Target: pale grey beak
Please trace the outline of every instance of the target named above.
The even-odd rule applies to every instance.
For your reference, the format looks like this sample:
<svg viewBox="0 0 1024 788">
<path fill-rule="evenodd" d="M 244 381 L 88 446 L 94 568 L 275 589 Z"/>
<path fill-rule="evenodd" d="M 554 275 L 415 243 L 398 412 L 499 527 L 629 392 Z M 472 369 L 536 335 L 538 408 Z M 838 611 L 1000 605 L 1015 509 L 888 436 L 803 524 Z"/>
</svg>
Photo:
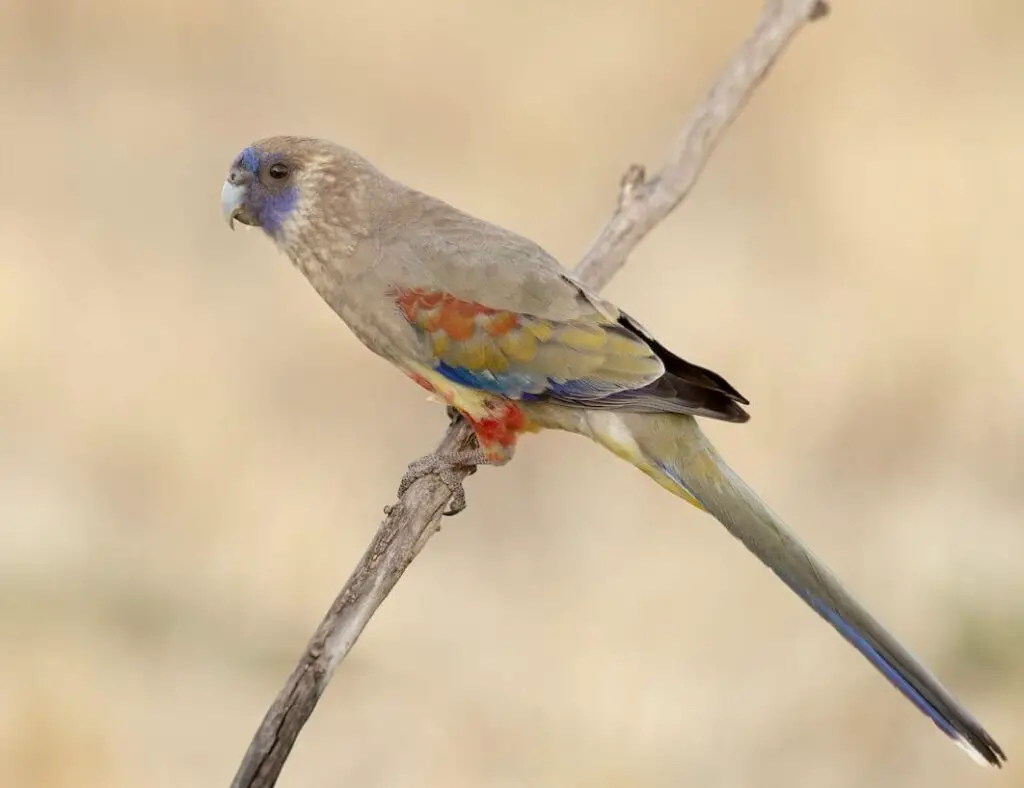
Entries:
<svg viewBox="0 0 1024 788">
<path fill-rule="evenodd" d="M 221 200 L 222 212 L 230 228 L 233 230 L 234 221 L 242 205 L 246 192 L 246 186 L 243 184 L 234 184 L 226 179 L 222 187 Z"/>
</svg>

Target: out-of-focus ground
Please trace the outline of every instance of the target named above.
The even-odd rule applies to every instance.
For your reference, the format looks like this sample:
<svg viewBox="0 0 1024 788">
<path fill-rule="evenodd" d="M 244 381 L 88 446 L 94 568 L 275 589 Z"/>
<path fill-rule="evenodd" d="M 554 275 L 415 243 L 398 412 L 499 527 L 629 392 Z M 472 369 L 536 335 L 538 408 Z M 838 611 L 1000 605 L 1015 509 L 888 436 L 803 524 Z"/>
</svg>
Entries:
<svg viewBox="0 0 1024 788">
<path fill-rule="evenodd" d="M 226 785 L 265 708 L 369 539 L 406 463 L 430 449 L 446 423 L 442 408 L 362 348 L 259 232 L 229 233 L 219 212 L 219 187 L 230 160 L 248 141 L 272 133 L 317 134 L 349 144 L 401 179 L 533 238 L 571 265 L 613 207 L 618 177 L 633 160 L 654 165 L 704 89 L 754 21 L 757 1 L 631 2 L 396 0 L 262 2 L 5 0 L 0 17 L 0 784 L 16 788 Z M 995 0 L 837 2 L 831 19 L 801 34 L 724 141 L 689 202 L 646 241 L 607 291 L 680 353 L 723 374 L 753 401 L 750 424 L 706 426 L 728 458 L 995 734 L 1012 758 L 998 785 L 1024 786 L 1024 392 L 1021 207 L 1024 201 L 1024 6 Z M 448 523 L 390 597 L 332 684 L 289 761 L 282 786 L 913 786 L 996 785 L 718 527 L 609 455 L 575 437 L 526 438 L 512 467 L 472 478 L 468 513 Z"/>
</svg>

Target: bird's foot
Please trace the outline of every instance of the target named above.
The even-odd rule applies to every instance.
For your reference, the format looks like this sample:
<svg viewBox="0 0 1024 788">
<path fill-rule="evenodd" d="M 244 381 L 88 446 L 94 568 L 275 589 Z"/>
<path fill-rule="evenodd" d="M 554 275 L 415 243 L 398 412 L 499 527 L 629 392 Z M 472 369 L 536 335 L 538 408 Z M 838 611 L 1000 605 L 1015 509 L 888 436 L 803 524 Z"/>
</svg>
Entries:
<svg viewBox="0 0 1024 788">
<path fill-rule="evenodd" d="M 455 424 L 464 419 L 464 417 L 461 412 L 453 406 L 449 405 L 446 408 L 446 413 L 451 424 Z"/>
<path fill-rule="evenodd" d="M 398 496 L 402 496 L 414 482 L 431 474 L 436 475 L 448 488 L 451 493 L 451 499 L 448 507 L 443 514 L 448 517 L 457 514 L 466 508 L 466 497 L 462 482 L 457 469 L 465 471 L 466 475 L 472 475 L 480 464 L 488 464 L 488 460 L 481 449 L 474 449 L 448 454 L 431 454 L 415 461 L 410 464 L 399 485 Z"/>
</svg>

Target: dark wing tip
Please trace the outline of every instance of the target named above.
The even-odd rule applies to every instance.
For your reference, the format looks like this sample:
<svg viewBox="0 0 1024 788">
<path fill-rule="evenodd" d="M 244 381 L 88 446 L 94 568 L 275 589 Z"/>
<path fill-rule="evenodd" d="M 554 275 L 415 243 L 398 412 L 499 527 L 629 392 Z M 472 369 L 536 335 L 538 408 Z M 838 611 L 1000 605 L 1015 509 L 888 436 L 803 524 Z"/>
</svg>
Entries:
<svg viewBox="0 0 1024 788">
<path fill-rule="evenodd" d="M 662 360 L 666 373 L 690 384 L 717 392 L 729 399 L 744 405 L 750 405 L 749 401 L 720 374 L 687 361 L 669 350 L 656 339 L 633 318 L 624 312 L 620 312 L 619 325 L 625 330 L 644 339 L 657 356 Z"/>
<path fill-rule="evenodd" d="M 662 392 L 669 393 L 673 399 L 685 405 L 693 415 L 734 423 L 746 423 L 751 417 L 740 405 L 736 397 L 724 393 L 717 389 L 709 389 L 698 383 L 683 379 L 671 373 L 667 373 L 657 382 L 662 385 L 658 387 Z"/>
<path fill-rule="evenodd" d="M 735 423 L 747 423 L 750 419 L 750 414 L 738 405 L 734 403 L 730 410 L 730 418 L 725 420 Z M 746 403 L 746 399 L 742 402 Z"/>
</svg>

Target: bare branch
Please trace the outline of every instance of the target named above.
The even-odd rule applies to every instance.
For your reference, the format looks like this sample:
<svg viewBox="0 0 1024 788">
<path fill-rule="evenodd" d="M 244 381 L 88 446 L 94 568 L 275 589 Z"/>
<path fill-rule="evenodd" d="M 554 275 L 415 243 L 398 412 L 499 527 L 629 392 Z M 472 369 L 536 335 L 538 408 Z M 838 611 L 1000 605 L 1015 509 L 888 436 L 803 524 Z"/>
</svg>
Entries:
<svg viewBox="0 0 1024 788">
<path fill-rule="evenodd" d="M 653 178 L 644 181 L 642 168 L 634 164 L 624 179 L 618 208 L 574 271 L 578 277 L 595 289 L 603 288 L 625 262 L 628 255 L 644 236 L 669 214 L 691 191 L 715 147 L 795 33 L 807 22 L 827 15 L 828 6 L 820 0 L 767 0 L 753 31 L 736 52 L 670 148 L 666 164 Z"/>
<path fill-rule="evenodd" d="M 386 513 L 386 517 L 370 545 L 310 641 L 303 656 L 264 717 L 232 782 L 232 788 L 271 788 L 275 783 L 300 731 L 314 709 L 339 662 L 347 655 L 371 617 L 437 528 L 451 493 L 437 477 L 431 476 L 417 481 Z M 575 270 L 581 281 L 598 290 L 619 270 L 635 245 L 688 195 L 719 139 L 796 32 L 807 22 L 825 15 L 829 7 L 821 0 L 767 0 L 753 31 L 727 65 L 669 151 L 667 163 L 649 180 L 642 167 L 635 165 L 623 176 L 617 209 Z M 474 445 L 473 432 L 462 421 L 453 422 L 438 448 L 443 454 Z"/>
</svg>

